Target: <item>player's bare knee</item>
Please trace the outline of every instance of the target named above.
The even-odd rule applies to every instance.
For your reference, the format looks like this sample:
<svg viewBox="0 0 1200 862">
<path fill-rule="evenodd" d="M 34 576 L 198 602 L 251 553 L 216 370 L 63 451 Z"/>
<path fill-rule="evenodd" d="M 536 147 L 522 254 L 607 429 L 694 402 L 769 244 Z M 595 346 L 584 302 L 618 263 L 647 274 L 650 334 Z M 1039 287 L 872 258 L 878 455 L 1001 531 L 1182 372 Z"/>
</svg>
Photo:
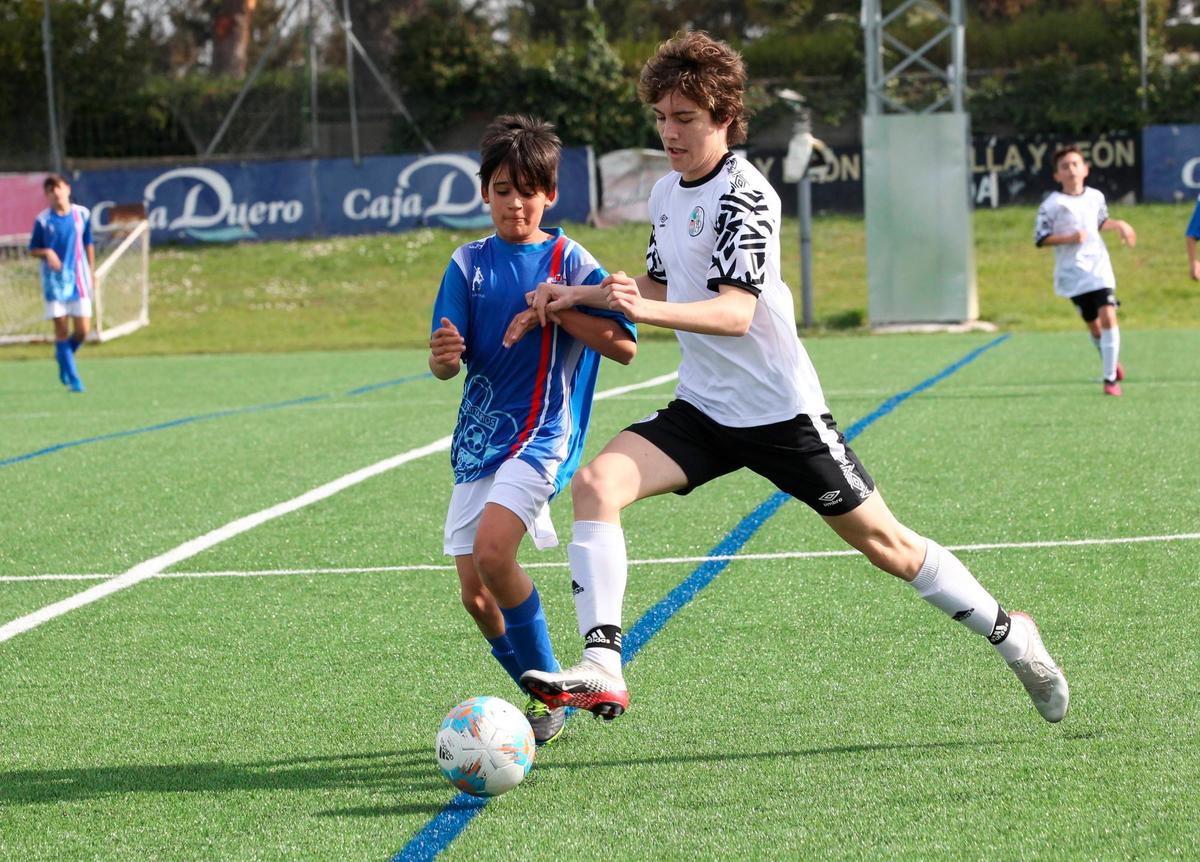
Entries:
<svg viewBox="0 0 1200 862">
<path fill-rule="evenodd" d="M 590 464 L 579 469 L 571 482 L 572 497 L 578 514 L 582 510 L 592 510 L 602 508 L 611 502 L 612 496 L 617 489 L 616 483 L 612 482 L 603 471 L 598 470 Z"/>
<path fill-rule="evenodd" d="M 484 589 L 470 589 L 464 588 L 461 592 L 461 599 L 464 607 L 470 616 L 478 621 L 490 619 L 493 614 L 494 599 Z"/>
<path fill-rule="evenodd" d="M 504 572 L 513 565 L 513 560 L 510 554 L 497 543 L 490 541 L 481 541 L 477 540 L 473 549 L 473 557 L 476 568 L 480 576 L 485 582 L 493 581 L 498 577 L 503 576 Z"/>
</svg>

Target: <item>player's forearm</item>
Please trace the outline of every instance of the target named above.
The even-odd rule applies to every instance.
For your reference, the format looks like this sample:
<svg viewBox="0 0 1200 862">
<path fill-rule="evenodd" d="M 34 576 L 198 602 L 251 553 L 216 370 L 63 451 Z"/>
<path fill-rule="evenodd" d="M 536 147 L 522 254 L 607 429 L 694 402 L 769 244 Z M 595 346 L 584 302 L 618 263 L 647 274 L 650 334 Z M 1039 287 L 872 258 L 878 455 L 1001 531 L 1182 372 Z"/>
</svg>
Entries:
<svg viewBox="0 0 1200 862">
<path fill-rule="evenodd" d="M 722 294 L 712 299 L 693 302 L 672 302 L 656 300 L 645 300 L 638 322 L 678 330 L 702 334 L 738 337 L 747 334 L 752 321 L 756 299 L 748 294 L 744 297 L 750 302 L 735 300 L 732 294 Z"/>
<path fill-rule="evenodd" d="M 1124 220 L 1109 218 L 1104 221 L 1100 226 L 1100 231 L 1120 231 L 1124 229 L 1128 229 L 1129 225 Z"/>
<path fill-rule="evenodd" d="M 436 359 L 433 355 L 429 355 L 428 362 L 431 373 L 437 378 L 443 380 L 451 379 L 458 374 L 461 368 L 461 360 L 454 360 L 447 362 Z"/>
<path fill-rule="evenodd" d="M 613 319 L 591 315 L 571 308 L 558 313 L 559 326 L 574 337 L 603 356 L 625 365 L 629 364 L 636 354 L 637 344 L 622 325 Z"/>
<path fill-rule="evenodd" d="M 647 299 L 659 301 L 666 301 L 667 297 L 667 285 L 654 279 L 647 274 L 642 274 L 634 279 L 642 296 Z"/>
<path fill-rule="evenodd" d="M 1188 258 L 1190 264 L 1195 264 L 1197 260 L 1196 252 L 1197 246 L 1197 239 L 1191 236 L 1187 236 L 1186 239 Z"/>
<path fill-rule="evenodd" d="M 1046 246 L 1069 245 L 1080 244 L 1081 240 L 1079 231 L 1060 234 L 1052 234 L 1047 236 L 1041 241 L 1040 246 Z"/>
</svg>

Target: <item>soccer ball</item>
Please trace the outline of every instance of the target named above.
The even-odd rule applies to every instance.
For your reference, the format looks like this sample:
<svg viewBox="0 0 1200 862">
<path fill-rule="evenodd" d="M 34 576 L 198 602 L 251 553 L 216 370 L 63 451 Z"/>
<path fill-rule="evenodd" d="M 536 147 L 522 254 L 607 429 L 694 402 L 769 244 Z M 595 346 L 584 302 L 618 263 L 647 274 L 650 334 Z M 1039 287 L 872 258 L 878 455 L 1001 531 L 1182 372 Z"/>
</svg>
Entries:
<svg viewBox="0 0 1200 862">
<path fill-rule="evenodd" d="M 482 696 L 468 699 L 452 708 L 442 723 L 436 738 L 436 753 L 438 765 L 449 782 L 457 788 L 472 795 L 491 797 L 507 792 L 521 782 L 533 764 L 535 747 L 533 731 L 523 713 L 513 705 L 498 697 Z"/>
</svg>

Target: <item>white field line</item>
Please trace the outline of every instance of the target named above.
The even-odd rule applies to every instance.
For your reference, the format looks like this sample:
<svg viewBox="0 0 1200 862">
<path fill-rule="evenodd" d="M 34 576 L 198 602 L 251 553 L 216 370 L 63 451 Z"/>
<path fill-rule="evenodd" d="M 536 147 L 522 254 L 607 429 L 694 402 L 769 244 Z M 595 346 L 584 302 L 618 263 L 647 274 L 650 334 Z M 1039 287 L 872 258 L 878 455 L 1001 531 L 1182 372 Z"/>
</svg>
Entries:
<svg viewBox="0 0 1200 862">
<path fill-rule="evenodd" d="M 395 566 L 253 570 L 226 570 L 222 571 L 154 573 L 151 577 L 168 579 L 175 578 L 258 577 L 394 573 L 429 571 L 453 571 L 455 566 L 446 564 L 411 564 Z M 1065 540 L 1053 540 L 1001 543 L 984 543 L 947 546 L 949 550 L 959 552 L 1003 550 L 1038 549 L 1083 546 L 1103 546 L 1200 540 L 1200 533 Z M 715 561 L 747 561 L 826 558 L 858 555 L 858 551 L 851 549 L 836 550 L 655 558 L 629 560 L 628 565 L 637 566 L 683 564 L 699 564 Z M 83 580 L 97 580 L 113 577 L 105 574 L 46 574 L 29 576 L 0 576 L 0 582 Z M 560 562 L 522 562 L 525 569 L 565 569 L 569 563 Z"/>
<path fill-rule="evenodd" d="M 166 569 L 262 524 L 325 499 L 375 476 L 431 454 L 448 450 L 451 444 L 451 437 L 447 436 L 421 447 L 416 448 L 350 473 L 287 501 L 238 519 L 178 546 L 167 552 L 138 564 L 124 573 L 0 626 L 0 643 L 50 620 L 160 574 Z M 601 400 L 638 389 L 656 386 L 675 378 L 676 374 L 671 373 L 637 383 L 604 391 L 595 395 L 593 400 Z"/>
</svg>

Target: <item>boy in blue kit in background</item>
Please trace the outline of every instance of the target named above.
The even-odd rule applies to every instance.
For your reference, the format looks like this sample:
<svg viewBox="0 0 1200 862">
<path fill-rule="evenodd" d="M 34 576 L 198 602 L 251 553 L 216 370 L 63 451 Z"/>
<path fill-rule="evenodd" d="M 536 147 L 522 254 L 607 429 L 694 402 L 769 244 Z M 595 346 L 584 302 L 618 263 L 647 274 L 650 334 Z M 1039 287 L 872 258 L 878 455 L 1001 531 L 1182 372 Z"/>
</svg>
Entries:
<svg viewBox="0 0 1200 862">
<path fill-rule="evenodd" d="M 92 309 L 91 299 L 93 286 L 94 248 L 90 224 L 90 213 L 87 208 L 70 202 L 70 185 L 64 177 L 52 174 L 44 182 L 43 189 L 50 206 L 36 217 L 29 246 L 32 255 L 41 259 L 41 274 L 46 318 L 53 321 L 60 381 L 74 392 L 82 392 L 85 388 L 78 374 L 74 355 L 87 337 Z M 73 322 L 73 332 L 69 331 L 68 316 Z"/>
<path fill-rule="evenodd" d="M 1197 240 L 1200 240 L 1200 199 L 1199 197 L 1186 231 L 1186 242 L 1189 264 L 1189 271 L 1191 279 L 1195 281 L 1200 281 L 1200 262 L 1197 258 Z"/>
<path fill-rule="evenodd" d="M 617 311 L 572 308 L 542 326 L 527 297 L 541 281 L 574 285 L 598 285 L 607 273 L 588 252 L 557 229 L 541 229 L 542 212 L 556 199 L 560 143 L 551 125 L 523 116 L 502 116 L 489 126 L 481 143 L 481 193 L 497 230 L 492 236 L 458 247 L 448 265 L 434 306 L 429 367 L 438 379 L 452 379 L 466 362 L 468 370 L 450 455 L 456 480 L 446 521 L 444 551 L 455 558 L 464 605 L 492 647 L 492 653 L 517 684 L 526 670 L 558 670 L 538 592 L 515 558 L 526 531 L 540 550 L 558 544 L 547 503 L 568 481 L 580 461 L 601 354 L 627 365 L 636 353 L 636 329 Z M 566 709 L 551 709 L 531 697 L 525 710 L 539 745 L 561 734 Z"/>
</svg>

